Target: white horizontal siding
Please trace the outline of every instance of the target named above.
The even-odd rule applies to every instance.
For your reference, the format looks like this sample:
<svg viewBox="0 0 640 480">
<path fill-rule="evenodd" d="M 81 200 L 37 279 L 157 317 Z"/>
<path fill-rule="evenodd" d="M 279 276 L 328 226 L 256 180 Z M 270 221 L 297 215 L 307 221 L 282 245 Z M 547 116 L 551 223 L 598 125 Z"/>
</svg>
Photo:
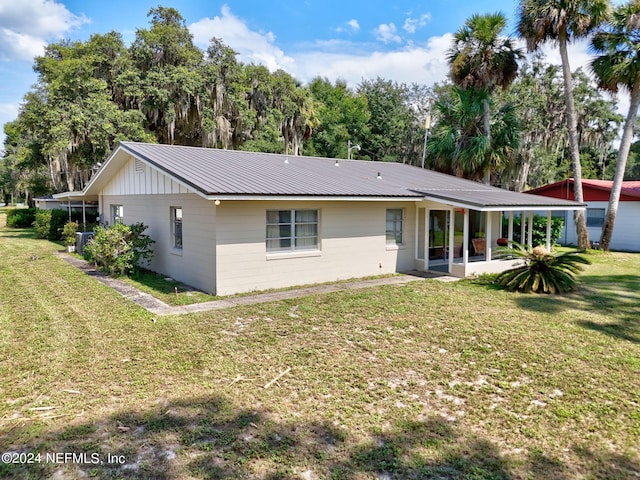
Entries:
<svg viewBox="0 0 640 480">
<path fill-rule="evenodd" d="M 640 252 L 640 201 L 636 202 L 620 202 L 619 205 L 613 232 L 611 246 L 611 250 L 618 250 Z"/>
<path fill-rule="evenodd" d="M 638 202 L 620 202 L 619 205 L 610 246 L 610 250 L 616 250 L 640 252 L 640 201 Z M 564 245 L 577 245 L 577 236 L 575 224 L 572 213 L 568 211 L 567 215 L 564 230 L 559 241 Z M 588 227 L 590 241 L 599 242 L 602 231 L 601 227 Z M 602 208 L 606 211 L 608 207 L 608 202 L 599 201 L 601 202 L 587 202 L 587 208 Z"/>
</svg>

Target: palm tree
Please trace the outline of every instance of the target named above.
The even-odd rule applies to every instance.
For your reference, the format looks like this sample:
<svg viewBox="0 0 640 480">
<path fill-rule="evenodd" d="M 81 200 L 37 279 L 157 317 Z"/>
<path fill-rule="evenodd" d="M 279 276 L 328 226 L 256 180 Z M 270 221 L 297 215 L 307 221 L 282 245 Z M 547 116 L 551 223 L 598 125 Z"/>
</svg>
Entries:
<svg viewBox="0 0 640 480">
<path fill-rule="evenodd" d="M 616 94 L 620 88 L 628 90 L 630 94 L 630 105 L 623 129 L 621 141 L 618 152 L 616 167 L 607 213 L 603 227 L 599 246 L 604 250 L 609 250 L 611 238 L 616 217 L 621 189 L 625 171 L 627 160 L 634 134 L 634 128 L 640 103 L 640 1 L 633 0 L 625 4 L 617 7 L 609 23 L 602 30 L 598 31 L 592 40 L 591 47 L 598 56 L 592 61 L 591 66 L 598 82 L 599 87 Z"/>
<path fill-rule="evenodd" d="M 587 36 L 607 18 L 611 9 L 609 0 L 521 0 L 519 7 L 519 15 L 518 32 L 526 41 L 529 52 L 536 51 L 543 43 L 550 41 L 558 44 L 562 63 L 569 144 L 574 176 L 574 193 L 576 201 L 583 202 L 582 177 L 577 130 L 577 118 L 573 93 L 572 78 L 567 49 L 568 43 Z M 589 248 L 589 238 L 584 211 L 577 211 L 575 216 L 578 238 L 578 244 L 581 249 Z"/>
<path fill-rule="evenodd" d="M 478 92 L 470 89 L 465 90 L 453 85 L 441 92 L 433 107 L 434 112 L 438 120 L 431 133 L 427 145 L 427 150 L 432 161 L 431 166 L 436 170 L 481 182 L 486 172 L 486 158 L 493 164 L 498 172 L 503 169 L 513 157 L 513 153 L 519 147 L 520 133 L 520 126 L 513 104 L 506 104 L 497 109 L 491 119 L 492 141 L 489 147 L 481 124 L 478 120 L 483 114 L 483 103 L 487 96 L 485 91 Z"/>
<path fill-rule="evenodd" d="M 480 15 L 476 14 L 470 17 L 454 36 L 453 44 L 448 53 L 448 60 L 450 64 L 450 76 L 454 83 L 463 89 L 472 89 L 479 93 L 484 94 L 482 100 L 483 110 L 482 119 L 483 130 L 489 152 L 491 148 L 491 126 L 490 96 L 494 89 L 499 86 L 505 88 L 513 82 L 517 75 L 518 65 L 517 60 L 522 57 L 522 51 L 518 49 L 510 38 L 501 35 L 506 26 L 506 17 L 501 13 Z M 490 183 L 490 156 L 486 156 L 484 167 L 484 183 Z"/>
</svg>

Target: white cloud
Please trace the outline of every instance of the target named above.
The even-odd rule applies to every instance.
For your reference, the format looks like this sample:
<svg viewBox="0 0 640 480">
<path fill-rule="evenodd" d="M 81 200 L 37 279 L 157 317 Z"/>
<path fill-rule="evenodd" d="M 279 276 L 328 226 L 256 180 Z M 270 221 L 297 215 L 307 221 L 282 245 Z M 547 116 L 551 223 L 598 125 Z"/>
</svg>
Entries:
<svg viewBox="0 0 640 480">
<path fill-rule="evenodd" d="M 419 29 L 427 25 L 431 18 L 431 14 L 422 14 L 417 19 L 415 18 L 408 17 L 405 21 L 403 28 L 406 32 L 413 34 Z"/>
<path fill-rule="evenodd" d="M 393 22 L 389 24 L 380 24 L 374 31 L 377 40 L 381 41 L 386 44 L 386 43 L 392 43 L 390 42 L 399 43 L 402 41 L 401 37 L 396 33 L 397 29 Z"/>
<path fill-rule="evenodd" d="M 452 38 L 449 33 L 442 36 L 430 38 L 426 44 L 419 46 L 414 45 L 405 49 L 388 52 L 376 51 L 368 53 L 342 53 L 308 52 L 294 56 L 297 65 L 300 80 L 306 82 L 317 76 L 325 77 L 332 81 L 339 79 L 346 81 L 350 88 L 354 88 L 364 80 L 372 80 L 378 77 L 402 83 L 416 83 L 429 85 L 445 80 L 448 72 L 448 66 L 444 53 L 449 46 Z M 347 52 L 348 48 L 344 48 L 342 52 Z"/>
<path fill-rule="evenodd" d="M 336 28 L 336 31 L 339 33 L 345 32 L 352 33 L 359 31 L 360 27 L 359 22 L 355 19 L 351 19 L 343 26 Z"/>
<path fill-rule="evenodd" d="M 0 60 L 8 61 L 13 60 L 31 60 L 34 56 L 41 55 L 47 42 L 51 40 L 58 39 L 74 28 L 90 21 L 84 16 L 77 16 L 68 11 L 65 6 L 52 0 L 24 0 L 22 1 L 7 1 L 0 3 Z"/>
<path fill-rule="evenodd" d="M 189 30 L 193 34 L 195 43 L 200 47 L 206 50 L 212 37 L 222 38 L 224 43 L 237 52 L 240 60 L 245 63 L 261 64 L 267 67 L 271 72 L 281 68 L 295 75 L 295 65 L 291 57 L 285 55 L 283 51 L 275 45 L 275 35 L 271 32 L 263 33 L 250 30 L 244 21 L 233 14 L 227 5 L 223 5 L 221 9 L 221 15 L 213 18 L 204 18 L 190 25 Z"/>
</svg>

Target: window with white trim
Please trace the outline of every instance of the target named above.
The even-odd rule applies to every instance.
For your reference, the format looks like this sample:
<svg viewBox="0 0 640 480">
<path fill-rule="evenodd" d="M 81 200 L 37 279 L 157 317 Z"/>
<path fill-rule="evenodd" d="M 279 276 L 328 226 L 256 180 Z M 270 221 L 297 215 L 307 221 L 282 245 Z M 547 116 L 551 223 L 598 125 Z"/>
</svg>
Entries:
<svg viewBox="0 0 640 480">
<path fill-rule="evenodd" d="M 301 251 L 318 250 L 319 246 L 319 237 L 318 230 L 319 210 L 293 210 L 267 210 L 266 215 L 266 248 L 267 252 L 272 253 L 294 251 Z"/>
<path fill-rule="evenodd" d="M 117 223 L 123 223 L 124 221 L 124 216 L 123 205 L 111 205 L 111 224 L 114 225 Z"/>
<path fill-rule="evenodd" d="M 172 247 L 176 249 L 182 250 L 183 246 L 183 228 L 182 224 L 183 216 L 183 211 L 182 207 L 171 207 L 171 225 Z"/>
<path fill-rule="evenodd" d="M 386 241 L 387 245 L 399 245 L 403 244 L 403 233 L 404 213 L 404 209 L 386 209 Z"/>
<path fill-rule="evenodd" d="M 605 218 L 605 214 L 606 208 L 587 208 L 586 213 L 586 219 L 587 227 L 603 227 Z"/>
</svg>

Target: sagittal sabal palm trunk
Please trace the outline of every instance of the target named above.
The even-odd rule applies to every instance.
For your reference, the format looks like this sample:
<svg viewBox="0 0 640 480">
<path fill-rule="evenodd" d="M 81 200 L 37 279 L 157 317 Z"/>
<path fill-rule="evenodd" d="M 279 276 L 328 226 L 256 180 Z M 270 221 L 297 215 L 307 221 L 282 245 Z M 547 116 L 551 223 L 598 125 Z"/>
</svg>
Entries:
<svg viewBox="0 0 640 480">
<path fill-rule="evenodd" d="M 483 125 L 484 133 L 487 139 L 487 150 L 485 154 L 486 159 L 485 160 L 485 168 L 483 180 L 483 183 L 489 185 L 491 182 L 491 135 L 490 122 L 491 118 L 490 103 L 486 97 L 483 101 Z"/>
<path fill-rule="evenodd" d="M 574 173 L 574 192 L 575 200 L 579 202 L 584 202 L 582 184 L 582 176 L 579 149 L 577 130 L 577 119 L 573 94 L 572 79 L 567 50 L 567 42 L 566 35 L 561 35 L 559 41 L 559 48 L 562 62 L 568 133 L 571 159 Z M 585 212 L 580 210 L 575 212 L 575 219 L 579 248 L 584 250 L 590 247 L 589 236 L 586 224 Z"/>
</svg>

